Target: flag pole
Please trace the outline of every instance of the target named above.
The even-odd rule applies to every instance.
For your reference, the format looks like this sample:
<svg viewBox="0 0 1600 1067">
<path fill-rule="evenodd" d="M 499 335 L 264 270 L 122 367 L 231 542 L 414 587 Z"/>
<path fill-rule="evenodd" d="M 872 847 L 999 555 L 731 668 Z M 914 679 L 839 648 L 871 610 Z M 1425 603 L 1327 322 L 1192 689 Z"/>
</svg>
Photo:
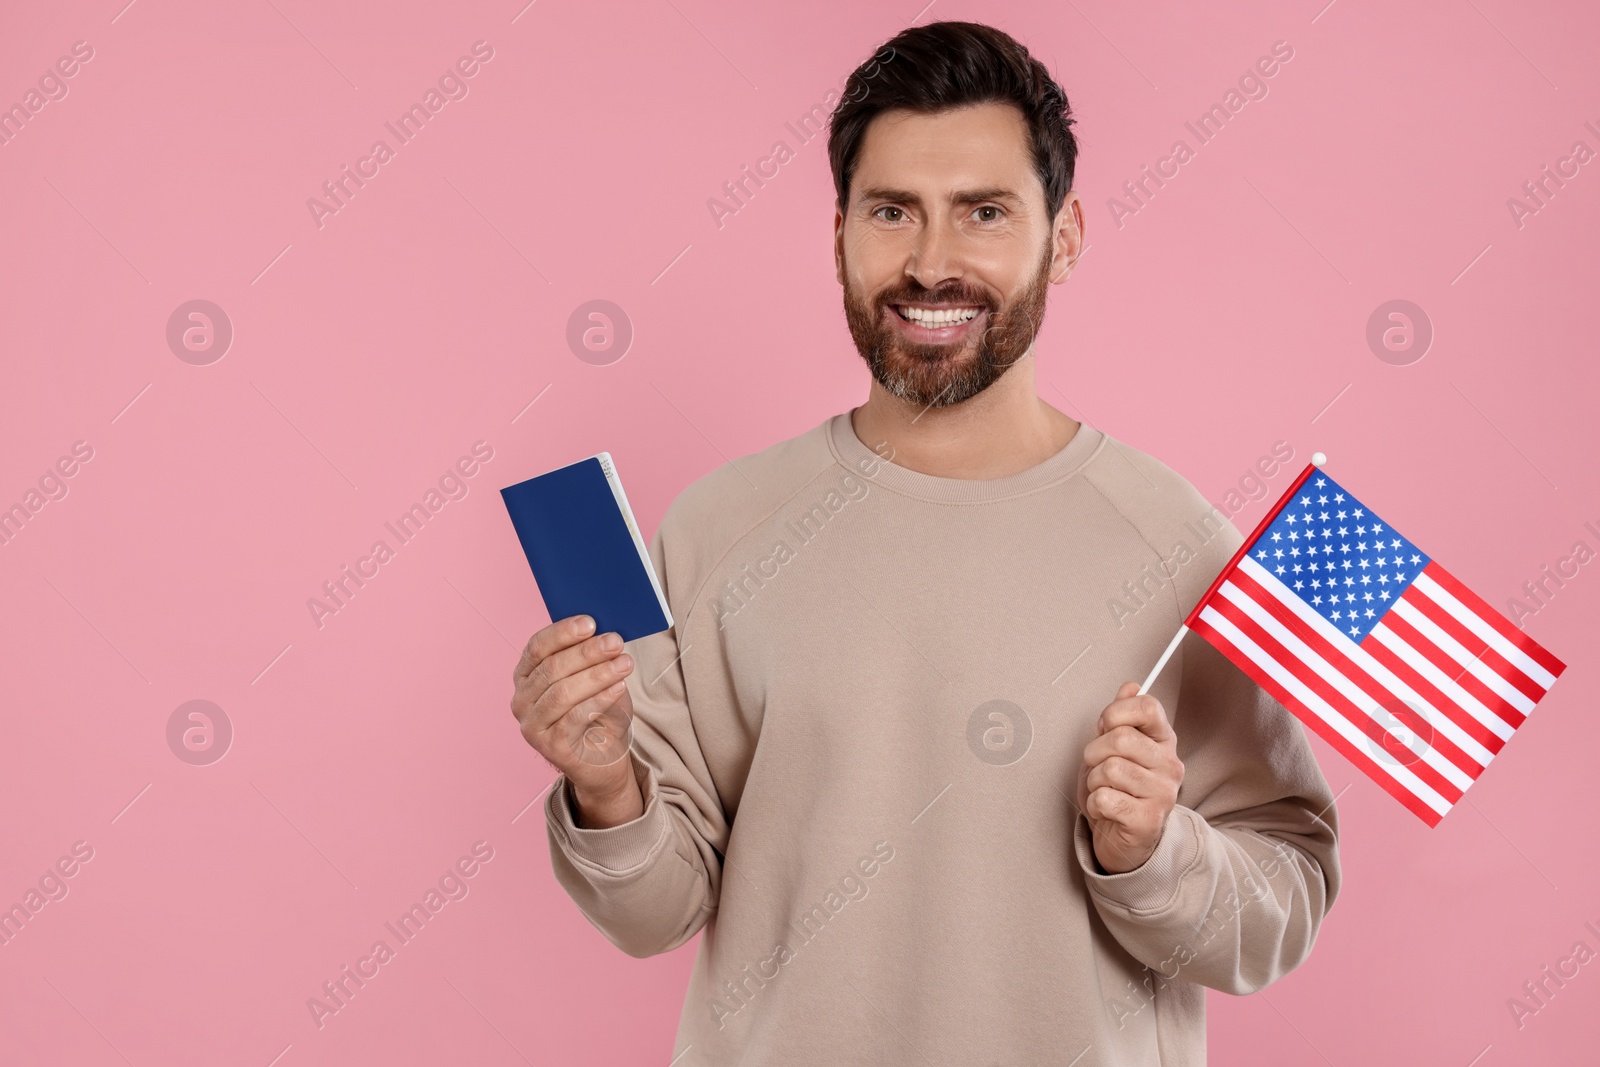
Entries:
<svg viewBox="0 0 1600 1067">
<path fill-rule="evenodd" d="M 1136 695 L 1145 695 L 1159 674 L 1166 665 L 1189 630 L 1186 620 L 1168 644 Z M 1294 492 L 1310 473 L 1309 467 L 1285 493 L 1278 503 L 1261 521 L 1251 535 L 1241 544 L 1240 553 L 1266 528 L 1281 509 L 1288 496 Z M 1201 601 L 1203 605 L 1238 559 L 1238 554 L 1221 573 Z M 1311 468 L 1319 468 L 1327 462 L 1325 454 L 1319 451 L 1311 456 Z"/>
<path fill-rule="evenodd" d="M 1146 695 L 1154 681 L 1176 650 L 1182 639 L 1189 631 L 1187 625 L 1181 625 L 1138 691 L 1138 695 Z"/>
</svg>

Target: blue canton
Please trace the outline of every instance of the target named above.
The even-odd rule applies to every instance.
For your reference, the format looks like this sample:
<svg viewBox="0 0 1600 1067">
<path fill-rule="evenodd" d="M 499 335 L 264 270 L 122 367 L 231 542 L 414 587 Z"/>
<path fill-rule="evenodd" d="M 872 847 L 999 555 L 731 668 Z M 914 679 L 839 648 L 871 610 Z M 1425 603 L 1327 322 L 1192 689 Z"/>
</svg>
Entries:
<svg viewBox="0 0 1600 1067">
<path fill-rule="evenodd" d="M 1367 636 L 1428 563 L 1430 559 L 1326 475 L 1314 472 L 1249 548 L 1249 556 L 1279 579 L 1293 593 L 1357 644 Z"/>
</svg>

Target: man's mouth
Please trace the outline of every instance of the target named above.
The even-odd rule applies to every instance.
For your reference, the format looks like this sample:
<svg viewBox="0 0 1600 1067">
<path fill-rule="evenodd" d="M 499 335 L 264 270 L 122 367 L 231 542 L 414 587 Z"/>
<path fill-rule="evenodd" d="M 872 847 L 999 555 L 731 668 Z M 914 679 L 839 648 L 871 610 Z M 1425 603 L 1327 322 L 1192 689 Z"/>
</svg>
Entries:
<svg viewBox="0 0 1600 1067">
<path fill-rule="evenodd" d="M 948 344 L 965 343 L 970 331 L 978 328 L 972 324 L 987 322 L 987 310 L 984 306 L 948 304 L 937 305 L 921 304 L 889 304 L 894 314 L 892 318 L 899 333 L 909 341 L 921 344 Z"/>
<path fill-rule="evenodd" d="M 941 328 L 959 325 L 971 320 L 984 310 L 981 306 L 955 305 L 931 305 L 897 304 L 891 306 L 902 320 L 928 328 Z"/>
</svg>

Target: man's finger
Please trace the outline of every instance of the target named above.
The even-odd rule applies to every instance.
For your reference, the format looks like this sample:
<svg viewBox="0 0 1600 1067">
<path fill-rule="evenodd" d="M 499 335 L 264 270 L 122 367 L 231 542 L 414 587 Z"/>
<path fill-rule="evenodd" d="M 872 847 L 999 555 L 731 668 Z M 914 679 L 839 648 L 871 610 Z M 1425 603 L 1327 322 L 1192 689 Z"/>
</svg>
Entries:
<svg viewBox="0 0 1600 1067">
<path fill-rule="evenodd" d="M 1147 734 L 1130 725 L 1123 725 L 1109 730 L 1090 741 L 1085 748 L 1083 760 L 1086 767 L 1091 769 L 1111 756 L 1120 756 L 1152 770 L 1158 770 L 1167 760 L 1166 749 Z"/>
<path fill-rule="evenodd" d="M 1151 771 L 1123 757 L 1113 755 L 1091 769 L 1086 778 L 1085 785 L 1090 793 L 1101 787 L 1108 787 L 1137 798 L 1154 799 L 1162 796 L 1162 788 Z"/>
<path fill-rule="evenodd" d="M 1114 787 L 1102 785 L 1089 791 L 1083 809 L 1092 824 L 1097 820 L 1122 826 L 1126 826 L 1138 803 L 1137 798 Z"/>
<path fill-rule="evenodd" d="M 585 615 L 574 615 L 555 621 L 535 633 L 526 644 L 514 672 L 514 684 L 519 684 L 525 680 L 539 662 L 553 654 L 593 634 L 595 623 L 592 617 Z"/>
<path fill-rule="evenodd" d="M 1099 723 L 1099 732 L 1103 734 L 1121 725 L 1132 726 L 1160 744 L 1175 737 L 1162 705 L 1153 697 L 1146 695 L 1117 699 L 1102 712 Z"/>
</svg>

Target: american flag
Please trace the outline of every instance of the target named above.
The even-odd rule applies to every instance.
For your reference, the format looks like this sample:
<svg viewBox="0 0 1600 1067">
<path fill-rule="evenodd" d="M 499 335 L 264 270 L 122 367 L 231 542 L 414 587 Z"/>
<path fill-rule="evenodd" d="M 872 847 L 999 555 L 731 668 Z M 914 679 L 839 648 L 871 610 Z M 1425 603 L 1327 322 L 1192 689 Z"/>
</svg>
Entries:
<svg viewBox="0 0 1600 1067">
<path fill-rule="evenodd" d="M 1206 638 L 1310 727 L 1428 824 L 1435 827 L 1499 751 L 1565 669 L 1562 663 L 1316 466 L 1309 464 L 1185 619 L 1185 626 Z"/>
</svg>

